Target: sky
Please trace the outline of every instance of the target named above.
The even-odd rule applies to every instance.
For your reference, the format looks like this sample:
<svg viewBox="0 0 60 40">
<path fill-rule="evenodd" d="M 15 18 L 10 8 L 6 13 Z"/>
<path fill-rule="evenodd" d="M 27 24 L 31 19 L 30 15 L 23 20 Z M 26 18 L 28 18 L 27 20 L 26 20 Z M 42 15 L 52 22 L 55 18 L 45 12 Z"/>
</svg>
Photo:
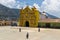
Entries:
<svg viewBox="0 0 60 40">
<path fill-rule="evenodd" d="M 23 7 L 27 7 L 25 6 L 29 5 L 29 7 L 33 7 L 34 6 L 41 12 L 45 11 L 46 12 L 52 15 L 56 16 L 60 18 L 60 0 L 0 0 L 0 4 L 4 5 L 10 8 L 21 9 Z"/>
</svg>

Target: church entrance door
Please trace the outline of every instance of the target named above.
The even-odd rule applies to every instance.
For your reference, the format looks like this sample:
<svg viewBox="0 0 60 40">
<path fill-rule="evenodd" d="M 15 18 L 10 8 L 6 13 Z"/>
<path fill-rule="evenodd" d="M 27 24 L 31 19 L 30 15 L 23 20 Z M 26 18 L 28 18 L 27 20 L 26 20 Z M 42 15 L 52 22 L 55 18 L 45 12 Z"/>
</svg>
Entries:
<svg viewBox="0 0 60 40">
<path fill-rule="evenodd" d="M 25 24 L 27 28 L 28 26 L 29 28 L 29 22 L 27 20 Z"/>
</svg>

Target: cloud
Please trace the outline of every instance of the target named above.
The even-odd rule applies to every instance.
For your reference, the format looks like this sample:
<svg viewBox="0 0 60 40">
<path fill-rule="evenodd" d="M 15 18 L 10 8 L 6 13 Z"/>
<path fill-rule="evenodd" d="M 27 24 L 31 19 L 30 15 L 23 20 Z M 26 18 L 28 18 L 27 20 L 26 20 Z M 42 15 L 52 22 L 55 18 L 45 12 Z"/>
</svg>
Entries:
<svg viewBox="0 0 60 40">
<path fill-rule="evenodd" d="M 15 0 L 0 0 L 0 4 L 2 4 L 10 8 L 18 8 L 19 9 L 23 6 L 25 6 L 25 3 L 20 2 Z"/>
<path fill-rule="evenodd" d="M 37 10 L 40 10 L 40 6 L 38 4 L 34 3 L 33 5 L 29 5 L 29 9 L 30 8 L 34 7 L 32 6 L 36 7 Z M 23 9 L 26 8 L 27 5 L 25 3 L 25 7 L 24 5 Z"/>
<path fill-rule="evenodd" d="M 0 0 L 0 3 L 8 7 L 13 7 L 15 5 L 16 1 L 14 0 Z"/>
<path fill-rule="evenodd" d="M 27 6 L 26 2 L 22 2 L 14 0 L 0 0 L 0 4 L 2 4 L 10 8 L 14 8 L 21 9 L 23 6 L 25 8 Z M 32 5 L 29 5 L 30 8 L 32 8 L 32 6 L 34 6 L 39 10 L 40 10 L 40 6 L 39 8 L 38 4 L 35 3 Z"/>
<path fill-rule="evenodd" d="M 33 6 L 34 6 L 38 9 L 36 10 L 40 10 L 40 6 L 38 4 L 34 3 Z"/>
<path fill-rule="evenodd" d="M 44 0 L 42 3 L 41 8 L 40 6 L 41 11 L 45 11 L 49 13 L 58 17 L 60 17 L 60 0 Z"/>
<path fill-rule="evenodd" d="M 33 3 L 33 5 L 29 5 L 30 8 L 32 8 L 32 6 L 34 6 L 40 11 L 45 11 L 49 13 L 58 17 L 60 17 L 60 0 L 44 0 L 41 5 L 40 7 L 39 4 L 35 3 Z M 26 7 L 26 5 L 27 7 L 26 2 L 21 2 L 14 0 L 0 0 L 0 4 L 2 4 L 8 7 L 12 8 L 21 9 L 22 7 Z"/>
</svg>

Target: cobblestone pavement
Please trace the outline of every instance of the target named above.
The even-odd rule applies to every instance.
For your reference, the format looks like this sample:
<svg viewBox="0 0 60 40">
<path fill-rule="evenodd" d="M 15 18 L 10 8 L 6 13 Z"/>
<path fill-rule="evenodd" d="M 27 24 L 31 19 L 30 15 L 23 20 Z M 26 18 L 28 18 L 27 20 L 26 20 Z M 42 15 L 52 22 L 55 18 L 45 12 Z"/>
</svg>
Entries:
<svg viewBox="0 0 60 40">
<path fill-rule="evenodd" d="M 60 29 L 52 29 L 44 28 L 40 28 L 40 32 L 38 32 L 38 28 L 30 28 L 18 27 L 5 26 L 1 26 L 0 29 L 0 40 L 55 40 L 60 40 Z M 26 38 L 27 31 L 29 34 L 29 38 L 27 39 Z M 19 28 L 21 28 L 21 32 L 19 32 Z"/>
</svg>

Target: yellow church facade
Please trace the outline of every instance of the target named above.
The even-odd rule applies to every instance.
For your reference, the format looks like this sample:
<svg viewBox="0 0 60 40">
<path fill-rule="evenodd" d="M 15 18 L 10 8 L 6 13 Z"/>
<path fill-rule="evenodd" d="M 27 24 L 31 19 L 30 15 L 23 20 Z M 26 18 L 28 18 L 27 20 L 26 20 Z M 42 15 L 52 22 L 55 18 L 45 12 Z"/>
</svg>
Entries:
<svg viewBox="0 0 60 40">
<path fill-rule="evenodd" d="M 19 21 L 19 26 L 26 27 L 37 27 L 38 26 L 39 16 L 39 12 L 35 7 L 31 8 L 30 9 L 28 5 L 26 8 L 20 10 L 20 14 Z"/>
</svg>

